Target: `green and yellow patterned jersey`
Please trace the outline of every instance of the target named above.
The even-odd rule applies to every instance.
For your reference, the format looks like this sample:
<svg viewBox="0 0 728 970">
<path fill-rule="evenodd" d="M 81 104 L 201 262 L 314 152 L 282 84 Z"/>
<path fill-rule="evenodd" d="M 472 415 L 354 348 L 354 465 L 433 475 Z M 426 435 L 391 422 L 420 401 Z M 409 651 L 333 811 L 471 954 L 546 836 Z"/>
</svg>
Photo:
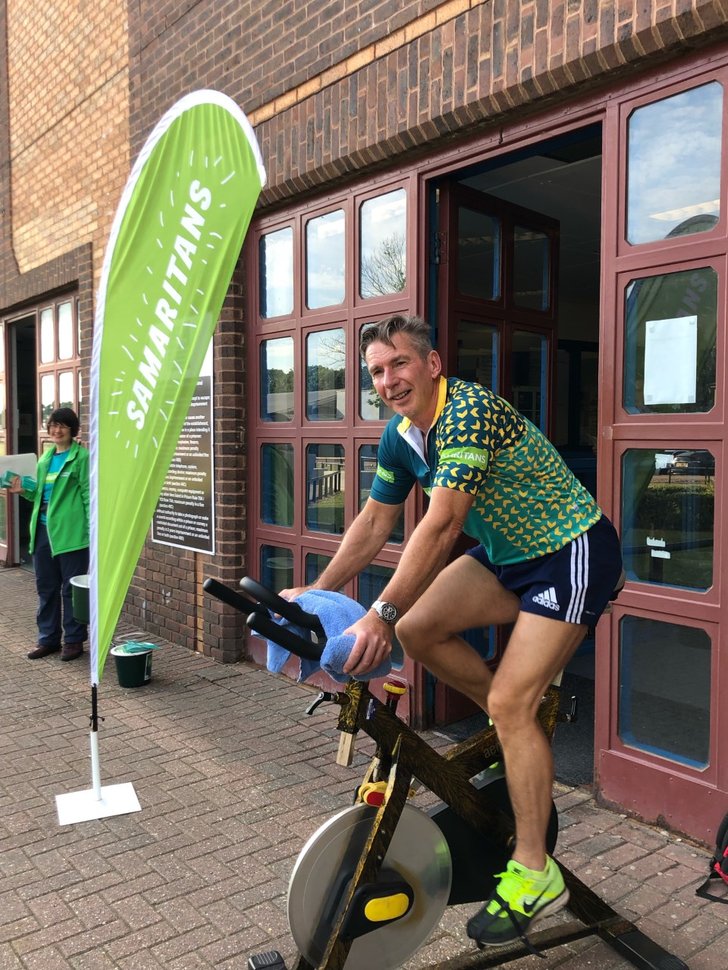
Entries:
<svg viewBox="0 0 728 970">
<path fill-rule="evenodd" d="M 546 436 L 500 397 L 479 384 L 441 377 L 436 416 L 427 436 L 425 452 L 421 434 L 406 417 L 395 416 L 387 424 L 379 445 L 377 470 L 370 497 L 385 504 L 402 503 L 417 480 L 428 494 L 436 487 L 456 489 L 475 496 L 463 530 L 483 545 L 493 563 L 502 565 L 526 561 L 560 549 L 598 521 L 602 513 L 595 501 L 566 465 Z"/>
</svg>

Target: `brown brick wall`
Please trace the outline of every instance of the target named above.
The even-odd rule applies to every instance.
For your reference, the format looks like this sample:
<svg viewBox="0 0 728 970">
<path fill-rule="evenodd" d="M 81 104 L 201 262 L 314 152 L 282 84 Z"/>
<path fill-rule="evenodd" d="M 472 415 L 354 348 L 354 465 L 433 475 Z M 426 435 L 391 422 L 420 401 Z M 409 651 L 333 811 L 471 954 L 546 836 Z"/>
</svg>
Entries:
<svg viewBox="0 0 728 970">
<path fill-rule="evenodd" d="M 727 36 L 728 6 L 723 0 L 620 0 L 612 3 L 593 0 L 526 0 L 520 3 L 493 0 L 460 5 L 469 9 L 408 41 L 412 31 L 388 39 L 392 50 L 364 65 L 270 118 L 266 106 L 250 111 L 270 178 L 264 199 L 275 202 L 366 166 L 393 160 L 406 150 L 421 149 L 443 140 L 465 136 L 479 127 L 502 123 L 513 114 L 587 89 L 644 68 L 663 57 Z M 320 124 L 325 114 L 328 123 L 322 132 Z"/>
<path fill-rule="evenodd" d="M 96 261 L 100 264 L 106 238 L 129 169 L 127 4 L 122 0 L 98 0 L 94 3 L 64 0 L 32 5 L 20 0 L 6 0 L 10 186 L 12 213 L 12 249 L 20 273 L 26 273 L 85 243 L 92 243 Z"/>
</svg>

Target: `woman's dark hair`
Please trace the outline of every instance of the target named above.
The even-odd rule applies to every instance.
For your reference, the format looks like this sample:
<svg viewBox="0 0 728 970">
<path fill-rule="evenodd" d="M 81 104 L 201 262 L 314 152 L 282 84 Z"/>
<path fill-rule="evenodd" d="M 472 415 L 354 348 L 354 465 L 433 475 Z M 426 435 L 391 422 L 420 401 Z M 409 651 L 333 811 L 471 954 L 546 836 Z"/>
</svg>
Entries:
<svg viewBox="0 0 728 970">
<path fill-rule="evenodd" d="M 78 433 L 80 425 L 79 418 L 71 408 L 63 407 L 53 411 L 48 419 L 46 430 L 49 431 L 51 424 L 60 424 L 69 428 L 71 432 L 71 437 L 75 438 Z"/>
<path fill-rule="evenodd" d="M 396 315 L 368 325 L 361 330 L 359 350 L 363 360 L 370 344 L 374 342 L 380 342 L 389 346 L 393 346 L 393 338 L 400 333 L 408 336 L 419 354 L 424 358 L 433 350 L 430 328 L 426 321 L 417 316 Z"/>
</svg>

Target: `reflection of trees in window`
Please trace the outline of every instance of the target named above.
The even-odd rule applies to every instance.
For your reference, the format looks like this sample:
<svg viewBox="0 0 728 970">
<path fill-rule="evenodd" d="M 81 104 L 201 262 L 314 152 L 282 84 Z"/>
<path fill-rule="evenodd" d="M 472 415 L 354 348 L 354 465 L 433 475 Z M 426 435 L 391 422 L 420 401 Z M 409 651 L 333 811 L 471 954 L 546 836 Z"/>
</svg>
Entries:
<svg viewBox="0 0 728 970">
<path fill-rule="evenodd" d="M 292 371 L 285 371 L 281 369 L 274 368 L 267 372 L 267 378 L 268 390 L 270 393 L 289 392 L 293 391 L 294 384 L 293 383 L 294 376 Z"/>
<path fill-rule="evenodd" d="M 307 389 L 310 391 L 334 390 L 343 388 L 344 384 L 344 369 L 335 369 L 322 365 L 313 365 L 308 367 L 307 380 Z"/>
<path fill-rule="evenodd" d="M 306 370 L 307 416 L 310 420 L 341 420 L 344 415 L 345 363 L 345 338 L 343 330 L 338 328 L 313 334 L 308 339 L 308 361 Z"/>
<path fill-rule="evenodd" d="M 406 282 L 405 237 L 402 233 L 395 233 L 384 238 L 370 255 L 361 259 L 360 282 L 361 296 L 365 298 L 403 292 Z"/>
</svg>

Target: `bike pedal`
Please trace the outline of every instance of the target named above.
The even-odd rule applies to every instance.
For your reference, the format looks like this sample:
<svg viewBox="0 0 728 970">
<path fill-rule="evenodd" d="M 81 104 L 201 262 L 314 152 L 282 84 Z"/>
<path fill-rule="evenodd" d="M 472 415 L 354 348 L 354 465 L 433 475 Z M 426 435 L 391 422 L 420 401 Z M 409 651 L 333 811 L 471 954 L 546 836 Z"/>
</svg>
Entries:
<svg viewBox="0 0 728 970">
<path fill-rule="evenodd" d="M 282 956 L 278 951 L 268 951 L 252 956 L 248 959 L 247 970 L 288 970 Z"/>
</svg>

